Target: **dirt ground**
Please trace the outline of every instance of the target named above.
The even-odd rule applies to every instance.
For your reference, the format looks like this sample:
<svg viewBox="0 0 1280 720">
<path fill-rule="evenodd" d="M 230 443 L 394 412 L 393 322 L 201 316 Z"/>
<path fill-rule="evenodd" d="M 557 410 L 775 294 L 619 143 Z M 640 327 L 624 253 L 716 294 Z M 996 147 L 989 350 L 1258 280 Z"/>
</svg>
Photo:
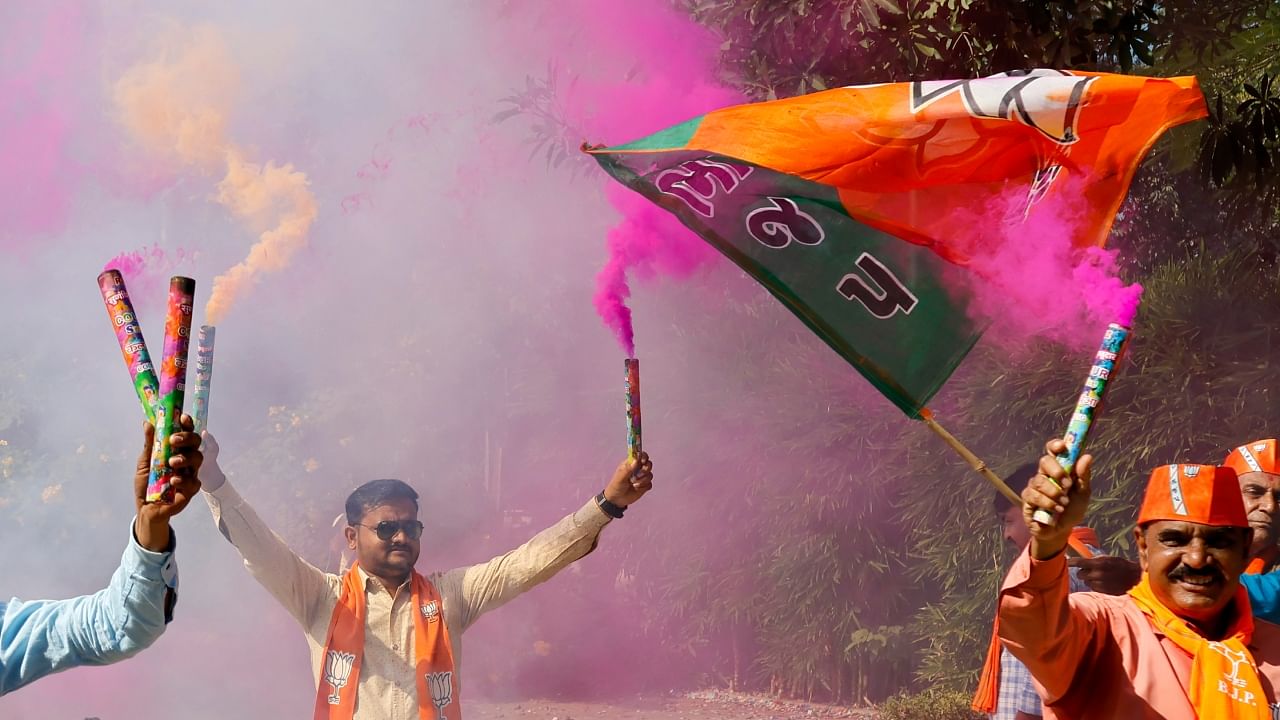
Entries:
<svg viewBox="0 0 1280 720">
<path fill-rule="evenodd" d="M 822 720 L 837 718 L 855 718 L 859 720 L 875 720 L 874 712 L 867 709 L 847 708 L 777 700 L 770 697 L 718 691 L 704 691 L 695 693 L 662 697 L 640 697 L 624 703 L 589 703 L 540 700 L 500 703 L 478 701 L 467 704 L 466 715 L 469 720 Z"/>
</svg>

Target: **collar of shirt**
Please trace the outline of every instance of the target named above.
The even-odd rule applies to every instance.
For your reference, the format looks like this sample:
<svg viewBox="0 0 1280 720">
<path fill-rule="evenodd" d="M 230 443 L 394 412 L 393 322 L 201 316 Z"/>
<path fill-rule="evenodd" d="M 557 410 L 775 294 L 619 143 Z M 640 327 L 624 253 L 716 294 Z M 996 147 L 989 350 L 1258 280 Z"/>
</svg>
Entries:
<svg viewBox="0 0 1280 720">
<path fill-rule="evenodd" d="M 357 567 L 357 571 L 363 582 L 366 592 L 386 592 L 394 597 L 398 597 L 400 592 L 408 587 L 413 577 L 398 586 L 395 593 L 391 593 L 379 579 L 369 574 L 361 567 Z"/>
</svg>

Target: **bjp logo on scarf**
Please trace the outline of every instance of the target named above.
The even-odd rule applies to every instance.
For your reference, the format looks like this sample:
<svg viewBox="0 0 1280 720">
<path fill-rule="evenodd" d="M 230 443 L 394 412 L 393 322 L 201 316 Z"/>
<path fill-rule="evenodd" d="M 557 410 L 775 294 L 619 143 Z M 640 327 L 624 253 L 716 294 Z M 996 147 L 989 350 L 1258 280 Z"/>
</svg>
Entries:
<svg viewBox="0 0 1280 720">
<path fill-rule="evenodd" d="M 1234 701 L 1251 706 L 1255 705 L 1254 694 L 1244 689 L 1247 685 L 1246 681 L 1239 677 L 1241 665 L 1251 660 L 1246 652 L 1231 649 L 1219 642 L 1209 642 L 1209 648 L 1223 656 L 1231 665 L 1231 671 L 1223 673 L 1223 677 L 1218 682 L 1218 691 L 1227 695 Z"/>
<path fill-rule="evenodd" d="M 439 720 L 447 720 L 443 709 L 453 702 L 452 672 L 445 672 L 434 672 L 426 675 L 427 686 L 431 695 L 433 705 L 439 713 Z"/>
<path fill-rule="evenodd" d="M 355 657 L 353 653 L 342 652 L 330 650 L 327 655 L 324 667 L 324 673 L 325 681 L 331 685 L 332 691 L 328 698 L 329 705 L 338 705 L 341 701 L 340 692 L 346 685 L 353 668 Z"/>
<path fill-rule="evenodd" d="M 420 608 L 424 618 L 428 623 L 438 621 L 439 615 L 439 606 L 437 602 L 433 600 L 421 605 Z"/>
</svg>

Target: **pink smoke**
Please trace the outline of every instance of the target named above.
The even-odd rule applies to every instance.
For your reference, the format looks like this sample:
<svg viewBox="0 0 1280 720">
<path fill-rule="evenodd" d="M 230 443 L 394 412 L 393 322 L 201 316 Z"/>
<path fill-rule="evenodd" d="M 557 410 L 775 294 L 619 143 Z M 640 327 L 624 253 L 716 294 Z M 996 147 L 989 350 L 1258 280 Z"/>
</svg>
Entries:
<svg viewBox="0 0 1280 720">
<path fill-rule="evenodd" d="M 103 269 L 115 269 L 120 271 L 132 293 L 136 294 L 153 293 L 167 286 L 168 278 L 185 270 L 189 273 L 195 264 L 196 254 L 183 248 L 167 250 L 157 245 L 153 245 L 130 251 L 124 251 L 107 262 Z"/>
<path fill-rule="evenodd" d="M 688 277 L 711 261 L 717 254 L 713 248 L 693 235 L 672 215 L 641 196 L 619 185 L 606 187 L 606 194 L 611 204 L 622 213 L 623 218 L 607 235 L 608 261 L 596 277 L 596 290 L 593 301 L 597 311 L 607 327 L 613 330 L 628 358 L 635 355 L 634 334 L 631 311 L 627 303 L 631 293 L 627 275 L 634 270 L 644 277 L 661 275 L 679 278 Z"/>
<path fill-rule="evenodd" d="M 10 21 L 0 28 L 0 95 L 5 101 L 0 107 L 0 199 L 0 247 L 17 246 L 20 241 L 59 230 L 67 221 L 71 199 L 85 171 L 70 147 L 81 111 L 76 82 L 91 50 L 85 36 L 88 22 L 78 3 L 58 1 L 32 13 L 9 13 Z"/>
<path fill-rule="evenodd" d="M 578 75 L 560 78 L 555 87 L 563 89 L 557 99 L 570 128 L 592 143 L 622 144 L 721 107 L 744 102 L 744 97 L 715 79 L 720 39 L 682 13 L 660 3 L 601 3 L 590 0 L 567 0 L 527 20 L 528 34 L 547 44 L 552 67 L 574 67 Z M 623 217 L 607 235 L 608 260 L 598 276 L 593 304 L 628 356 L 634 355 L 635 345 L 629 299 L 631 295 L 630 278 L 633 274 L 686 276 L 705 266 L 717 253 L 668 213 L 600 174 L 609 201 Z M 598 62 L 582 63 L 584 56 Z"/>
<path fill-rule="evenodd" d="M 969 246 L 987 248 L 973 255 L 970 267 L 978 277 L 970 309 L 976 319 L 991 321 L 990 337 L 1010 348 L 1021 347 L 1029 337 L 1046 337 L 1072 348 L 1084 349 L 1095 343 L 1108 323 L 1115 322 L 1130 327 L 1136 315 L 1142 292 L 1141 284 L 1126 285 L 1119 277 L 1115 251 L 1096 247 L 1076 248 L 1071 240 L 1087 209 L 1079 179 L 1068 179 L 1028 210 L 1026 187 L 1012 188 L 986 208 L 955 210 L 951 223 L 960 233 L 983 234 L 985 242 L 966 242 Z"/>
</svg>

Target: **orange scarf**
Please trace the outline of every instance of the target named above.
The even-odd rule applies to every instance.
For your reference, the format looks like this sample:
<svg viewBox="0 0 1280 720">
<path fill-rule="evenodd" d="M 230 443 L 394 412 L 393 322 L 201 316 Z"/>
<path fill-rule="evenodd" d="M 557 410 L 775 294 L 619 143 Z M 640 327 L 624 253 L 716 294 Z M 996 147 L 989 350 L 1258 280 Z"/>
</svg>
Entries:
<svg viewBox="0 0 1280 720">
<path fill-rule="evenodd" d="M 1000 673 L 1000 662 L 1002 647 L 998 634 L 998 615 L 993 624 L 992 634 L 976 691 L 971 706 L 974 711 L 991 715 L 996 711 L 999 691 Z M 1072 529 L 1068 542 L 1069 547 L 1082 558 L 1092 558 L 1093 554 L 1089 546 L 1099 547 L 1100 543 L 1095 531 L 1087 527 L 1079 526 Z"/>
<path fill-rule="evenodd" d="M 345 573 L 341 594 L 333 612 L 326 640 L 321 679 L 317 692 L 314 720 L 351 720 L 354 714 L 364 645 L 366 622 L 365 588 L 356 563 Z M 411 578 L 412 602 L 414 609 L 414 652 L 420 720 L 461 720 L 459 685 L 447 629 L 444 622 L 442 598 L 431 583 L 415 571 Z"/>
<path fill-rule="evenodd" d="M 1128 594 L 1156 628 L 1193 658 L 1188 695 L 1197 717 L 1207 720 L 1268 720 L 1271 716 L 1254 661 L 1247 647 L 1255 627 L 1247 592 L 1243 586 L 1239 587 L 1234 602 L 1234 619 L 1225 639 L 1218 641 L 1208 641 L 1186 622 L 1161 603 L 1152 592 L 1147 573 L 1143 573 L 1141 581 Z"/>
</svg>

